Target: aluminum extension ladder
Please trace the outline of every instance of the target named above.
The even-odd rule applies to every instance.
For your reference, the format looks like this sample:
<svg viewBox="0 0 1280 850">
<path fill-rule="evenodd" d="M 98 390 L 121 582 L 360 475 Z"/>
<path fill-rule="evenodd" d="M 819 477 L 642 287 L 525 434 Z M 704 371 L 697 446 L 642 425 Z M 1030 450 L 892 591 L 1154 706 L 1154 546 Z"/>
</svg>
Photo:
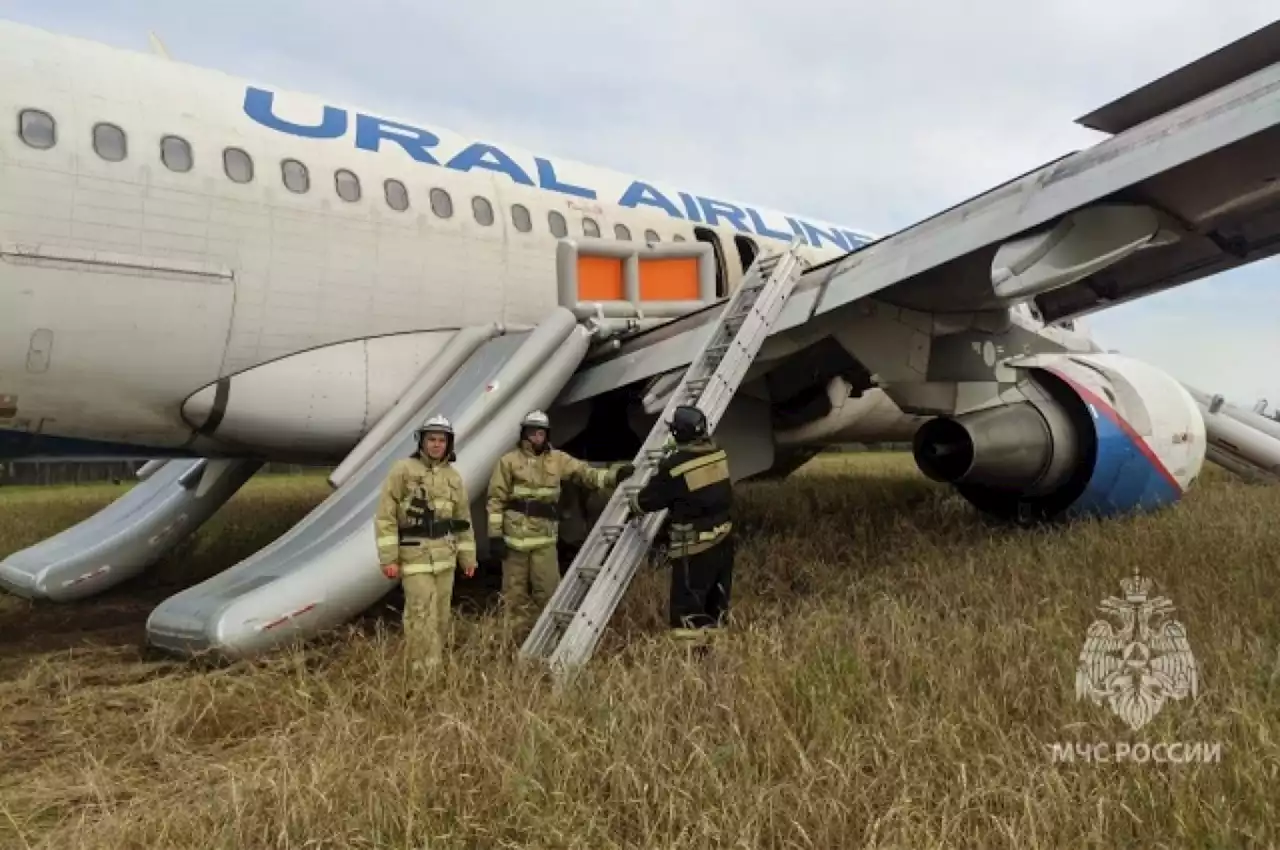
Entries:
<svg viewBox="0 0 1280 850">
<path fill-rule="evenodd" d="M 685 373 L 634 460 L 635 474 L 616 488 L 601 515 L 522 646 L 521 656 L 546 660 L 557 677 L 588 660 L 666 517 L 666 510 L 633 518 L 628 496 L 642 488 L 668 451 L 669 419 L 678 405 L 693 404 L 706 415 L 709 432 L 713 432 L 805 268 L 797 250 L 802 243 L 797 237 L 786 251 L 758 258 L 723 309 L 715 327 Z"/>
</svg>

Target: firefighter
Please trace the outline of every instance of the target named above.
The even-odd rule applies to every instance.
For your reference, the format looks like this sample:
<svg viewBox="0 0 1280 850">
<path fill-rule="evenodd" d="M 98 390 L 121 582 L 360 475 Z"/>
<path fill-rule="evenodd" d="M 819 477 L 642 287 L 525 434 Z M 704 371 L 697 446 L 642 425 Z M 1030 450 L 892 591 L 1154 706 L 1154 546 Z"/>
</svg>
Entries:
<svg viewBox="0 0 1280 850">
<path fill-rule="evenodd" d="M 713 630 L 723 625 L 728 612 L 732 582 L 734 542 L 731 520 L 732 488 L 726 454 L 709 438 L 705 415 L 693 405 L 676 407 L 669 426 L 673 440 L 672 450 L 661 460 L 646 486 L 631 496 L 631 508 L 638 514 L 669 509 L 667 555 L 671 562 L 669 621 L 673 637 L 704 647 Z"/>
<path fill-rule="evenodd" d="M 508 614 L 525 618 L 530 597 L 540 609 L 547 604 L 560 578 L 557 544 L 561 481 L 571 481 L 588 489 L 606 489 L 634 472 L 634 466 L 627 462 L 611 468 L 597 468 L 551 446 L 549 417 L 541 410 L 532 410 L 522 420 L 517 447 L 501 457 L 492 474 L 488 489 L 487 504 L 490 551 L 502 561 L 502 595 Z"/>
<path fill-rule="evenodd" d="M 459 565 L 468 579 L 474 575 L 477 567 L 476 543 L 470 520 L 470 502 L 462 477 L 454 466 L 454 430 L 445 416 L 432 416 L 414 434 L 419 449 L 411 456 L 396 461 L 384 482 L 375 515 L 376 544 L 382 572 L 389 579 L 400 578 L 405 598 L 403 617 L 404 634 L 415 665 L 437 666 L 449 633 L 454 572 Z"/>
</svg>

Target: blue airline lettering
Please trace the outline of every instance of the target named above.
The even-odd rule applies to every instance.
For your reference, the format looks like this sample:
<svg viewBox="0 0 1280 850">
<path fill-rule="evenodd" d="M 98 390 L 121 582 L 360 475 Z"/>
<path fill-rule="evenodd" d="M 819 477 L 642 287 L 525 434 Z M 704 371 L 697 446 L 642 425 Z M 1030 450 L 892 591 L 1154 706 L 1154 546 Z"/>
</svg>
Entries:
<svg viewBox="0 0 1280 850">
<path fill-rule="evenodd" d="M 596 190 L 560 182 L 556 174 L 553 164 L 549 161 L 535 156 L 540 188 L 559 192 L 592 200 L 597 198 Z"/>
<path fill-rule="evenodd" d="M 698 196 L 707 224 L 713 227 L 717 225 L 721 219 L 728 220 L 736 230 L 743 232 L 752 232 L 743 222 L 745 214 L 740 208 L 722 201 Z"/>
<path fill-rule="evenodd" d="M 661 192 L 650 184 L 639 181 L 633 181 L 627 188 L 619 199 L 618 204 L 623 207 L 634 208 L 641 204 L 659 209 L 671 217 L 678 220 L 683 218 L 672 202 Z"/>
<path fill-rule="evenodd" d="M 822 238 L 825 237 L 844 250 L 851 250 L 846 240 L 842 234 L 835 230 L 828 231 L 819 229 L 807 222 L 801 222 L 788 216 L 787 220 L 798 235 L 803 235 L 807 242 L 814 247 L 821 247 Z"/>
<path fill-rule="evenodd" d="M 508 175 L 515 182 L 522 185 L 533 186 L 533 181 L 523 169 L 502 150 L 492 145 L 481 143 L 473 143 L 454 156 L 446 163 L 446 167 L 465 173 L 477 167 Z"/>
<path fill-rule="evenodd" d="M 431 165 L 439 165 L 438 161 L 425 149 L 439 145 L 439 138 L 426 130 L 357 113 L 355 145 L 360 149 L 375 152 L 379 151 L 381 139 L 386 139 L 400 145 L 414 160 Z"/>
<path fill-rule="evenodd" d="M 765 238 L 769 238 L 776 239 L 781 241 L 790 242 L 793 237 L 791 233 L 772 229 L 765 223 L 759 213 L 754 209 L 750 208 L 746 208 L 747 215 L 751 220 L 754 232 Z"/>
<path fill-rule="evenodd" d="M 701 214 L 696 202 L 692 196 L 684 192 L 677 192 L 683 204 L 688 217 L 692 221 L 701 223 L 703 220 Z"/>
<path fill-rule="evenodd" d="M 683 206 L 683 211 L 664 193 L 649 183 L 634 180 L 620 195 L 618 205 L 629 208 L 644 206 L 661 210 L 671 218 L 715 226 L 725 220 L 738 231 L 787 242 L 794 234 L 811 246 L 820 247 L 824 238 L 846 252 L 868 242 L 865 238 L 842 228 L 823 229 L 793 217 L 785 217 L 792 234 L 771 227 L 757 210 L 681 191 L 675 193 Z M 318 139 L 337 139 L 346 134 L 349 124 L 348 111 L 325 104 L 319 124 L 301 124 L 280 118 L 274 111 L 274 92 L 250 86 L 244 91 L 243 110 L 247 116 L 267 128 L 298 137 Z M 415 161 L 431 165 L 442 165 L 429 150 L 441 144 L 438 136 L 424 129 L 356 112 L 355 147 L 377 153 L 383 140 L 397 144 Z M 474 142 L 450 158 L 443 166 L 464 173 L 478 167 L 504 174 L 520 185 L 534 186 L 535 182 L 528 172 L 499 146 Z M 541 189 L 593 200 L 598 197 L 595 189 L 561 181 L 551 160 L 535 156 L 536 184 Z"/>
<path fill-rule="evenodd" d="M 305 138 L 332 139 L 342 137 L 346 132 L 349 121 L 345 110 L 325 105 L 320 125 L 305 125 L 283 120 L 274 113 L 274 93 L 251 86 L 246 88 L 243 104 L 243 111 L 251 118 L 270 129 Z"/>
<path fill-rule="evenodd" d="M 841 229 L 841 233 L 846 237 L 850 245 L 850 250 L 853 250 L 863 245 L 868 243 L 868 240 L 864 237 L 854 233 L 852 231 Z"/>
</svg>

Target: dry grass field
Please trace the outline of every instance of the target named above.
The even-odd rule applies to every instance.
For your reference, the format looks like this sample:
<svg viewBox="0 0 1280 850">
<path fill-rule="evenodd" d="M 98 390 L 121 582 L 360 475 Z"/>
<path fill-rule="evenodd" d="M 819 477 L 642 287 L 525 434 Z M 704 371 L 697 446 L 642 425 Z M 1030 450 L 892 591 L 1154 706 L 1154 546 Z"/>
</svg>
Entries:
<svg viewBox="0 0 1280 850">
<path fill-rule="evenodd" d="M 385 610 L 308 649 L 214 670 L 147 654 L 140 646 L 146 614 L 163 597 L 252 553 L 310 509 L 328 490 L 322 476 L 254 480 L 167 563 L 99 600 L 57 607 L 0 597 L 0 847 L 7 848 L 528 848 L 887 847 L 901 848 L 1252 847 L 1280 843 L 1280 489 L 1245 485 L 1211 466 L 1183 505 L 1157 516 L 1055 529 L 1015 530 L 984 522 L 963 501 L 918 475 L 907 455 L 821 456 L 788 480 L 740 486 L 734 628 L 710 657 L 688 659 L 663 639 L 664 572 L 641 573 L 590 666 L 574 688 L 559 693 L 532 667 L 514 661 L 515 644 L 490 612 L 492 580 L 460 585 L 456 637 L 446 669 L 436 681 L 414 681 L 402 661 L 396 613 Z M 1185 625 L 1199 669 L 1199 696 L 1169 703 L 1136 733 L 1106 707 L 1075 699 L 1076 660 L 1099 605 L 1135 567 L 1153 579 Z M 0 557 L 87 516 L 122 490 L 108 486 L 0 492 Z M 1054 759 L 1054 744 L 1072 744 L 1073 760 Z"/>
</svg>

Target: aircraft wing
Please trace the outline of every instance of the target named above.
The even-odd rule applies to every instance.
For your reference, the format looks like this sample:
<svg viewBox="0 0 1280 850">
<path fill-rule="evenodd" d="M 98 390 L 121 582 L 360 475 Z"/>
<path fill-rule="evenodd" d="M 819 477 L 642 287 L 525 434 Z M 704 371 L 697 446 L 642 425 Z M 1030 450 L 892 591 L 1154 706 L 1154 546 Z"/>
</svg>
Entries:
<svg viewBox="0 0 1280 850">
<path fill-rule="evenodd" d="M 826 301 L 841 301 L 854 289 L 900 306 L 932 312 L 956 312 L 995 308 L 1030 293 L 1045 322 L 1078 316 L 1268 257 L 1280 248 L 1280 28 L 1279 21 L 1096 110 L 1075 123 L 1114 135 L 1089 149 L 1072 153 L 826 266 Z"/>
<path fill-rule="evenodd" d="M 807 322 L 866 298 L 927 313 L 971 313 L 1031 299 L 1046 323 L 1070 318 L 1144 296 L 1270 256 L 1280 251 L 1280 22 L 1276 22 L 1119 99 L 1076 122 L 1113 135 L 1090 148 L 1063 157 L 923 221 L 807 272 L 776 324 L 761 360 L 780 355 Z M 584 364 L 560 398 L 565 404 L 687 364 L 700 346 L 715 305 L 633 337 Z"/>
</svg>

